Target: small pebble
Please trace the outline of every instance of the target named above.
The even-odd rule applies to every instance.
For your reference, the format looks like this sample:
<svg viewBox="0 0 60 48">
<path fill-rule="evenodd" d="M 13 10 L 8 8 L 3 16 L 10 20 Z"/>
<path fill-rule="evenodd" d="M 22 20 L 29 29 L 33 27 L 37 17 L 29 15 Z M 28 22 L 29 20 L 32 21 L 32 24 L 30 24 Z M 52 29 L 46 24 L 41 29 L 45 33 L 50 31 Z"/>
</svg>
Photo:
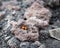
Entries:
<svg viewBox="0 0 60 48">
<path fill-rule="evenodd" d="M 21 48 L 29 48 L 29 42 L 21 42 L 20 47 Z"/>
</svg>

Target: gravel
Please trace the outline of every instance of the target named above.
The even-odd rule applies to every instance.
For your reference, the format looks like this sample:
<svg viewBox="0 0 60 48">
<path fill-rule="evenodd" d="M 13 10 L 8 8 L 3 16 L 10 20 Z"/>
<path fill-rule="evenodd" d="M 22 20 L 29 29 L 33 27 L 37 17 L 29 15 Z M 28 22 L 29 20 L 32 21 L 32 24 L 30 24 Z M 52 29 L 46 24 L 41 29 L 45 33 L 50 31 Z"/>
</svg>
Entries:
<svg viewBox="0 0 60 48">
<path fill-rule="evenodd" d="M 60 33 L 59 33 L 59 29 L 60 29 L 60 0 L 38 0 L 36 1 L 36 0 L 0 0 L 0 48 L 60 48 Z M 15 33 L 17 33 L 20 29 L 18 30 L 16 29 L 16 26 L 14 26 L 14 25 L 12 26 L 13 23 L 11 24 L 12 21 L 16 23 L 17 22 L 17 25 L 18 27 L 22 25 L 19 25 L 22 21 L 26 21 L 27 20 L 28 21 L 28 19 L 29 19 L 29 23 L 26 23 L 28 25 L 29 24 L 29 27 L 31 27 L 32 24 L 36 23 L 37 21 L 33 23 L 32 21 L 30 22 L 31 19 L 29 18 L 26 19 L 26 18 L 24 18 L 25 13 L 28 12 L 30 14 L 31 12 L 34 12 L 32 14 L 34 14 L 34 16 L 36 17 L 36 15 L 40 17 L 37 17 L 37 20 L 39 18 L 39 20 L 41 19 L 43 22 L 46 14 L 44 15 L 44 18 L 42 20 L 40 16 L 40 14 L 37 14 L 37 13 L 35 14 L 35 13 L 37 11 L 37 12 L 40 13 L 38 12 L 40 10 L 41 13 L 42 9 L 37 10 L 37 8 L 36 8 L 37 6 L 34 7 L 33 3 L 36 2 L 39 3 L 39 5 L 41 5 L 42 7 L 45 8 L 44 12 L 42 14 L 45 12 L 45 10 L 49 10 L 49 13 L 51 13 L 51 14 L 49 14 L 47 13 L 47 16 L 50 16 L 50 17 L 46 17 L 46 18 L 49 18 L 47 22 L 48 22 L 48 26 L 43 27 L 43 24 L 40 25 L 40 26 L 37 24 L 36 25 L 32 26 L 32 28 L 35 27 L 39 29 L 37 30 L 38 35 L 36 35 L 38 39 L 38 40 L 36 38 L 35 39 L 33 39 L 35 36 L 34 35 L 35 35 L 33 32 L 32 34 L 26 34 L 26 35 L 29 35 L 30 37 L 28 40 L 25 40 L 25 41 L 21 41 L 21 37 L 20 37 L 17 35 L 19 38 L 16 37 L 16 34 L 13 34 L 11 30 L 12 28 L 14 26 L 15 30 L 17 30 Z M 31 6 L 33 5 L 34 9 L 32 10 L 32 9 L 29 9 L 29 8 L 31 8 Z M 28 32 L 32 32 L 33 31 L 33 29 Z M 53 33 L 52 30 L 56 30 L 56 32 L 55 31 Z M 24 32 L 25 33 L 25 31 L 22 30 L 22 32 Z M 36 19 L 32 19 L 33 20 L 35 21 Z M 31 18 L 34 18 L 34 17 L 31 17 Z M 34 36 L 34 37 L 31 37 L 31 36 Z M 36 8 L 36 10 L 34 10 Z M 28 8 L 29 10 L 27 10 Z M 31 11 L 29 12 L 29 10 Z M 25 38 L 25 36 L 23 36 Z M 33 39 L 32 41 L 31 39 Z M 22 20 L 19 20 L 22 19 Z M 34 30 L 35 31 L 36 29 Z M 28 33 L 27 31 L 26 32 Z M 51 15 L 51 14 L 53 14 Z M 21 33 L 19 32 L 19 33 Z M 51 32 L 49 33 L 49 32 Z M 22 35 L 24 35 L 22 34 Z M 32 38 L 30 39 L 30 38 Z M 34 11 L 33 11 L 34 10 Z M 33 16 L 33 15 L 32 15 Z M 38 21 L 39 22 L 39 21 Z M 31 24 L 30 23 L 31 23 Z M 40 24 L 40 23 L 39 23 Z M 45 23 L 44 23 L 45 24 Z M 37 25 L 38 25 L 38 26 Z M 30 28 L 31 29 L 31 28 Z M 59 28 L 59 29 L 58 28 Z M 14 32 L 14 31 L 13 31 Z M 21 35 L 20 35 L 21 36 Z M 53 35 L 53 36 L 52 36 Z"/>
</svg>

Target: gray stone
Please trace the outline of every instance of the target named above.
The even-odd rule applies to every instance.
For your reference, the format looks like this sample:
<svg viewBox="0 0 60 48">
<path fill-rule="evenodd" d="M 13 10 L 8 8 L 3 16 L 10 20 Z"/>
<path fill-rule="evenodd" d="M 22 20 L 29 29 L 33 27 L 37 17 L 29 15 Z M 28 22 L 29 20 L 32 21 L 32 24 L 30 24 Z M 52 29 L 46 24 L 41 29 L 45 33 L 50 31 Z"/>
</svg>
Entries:
<svg viewBox="0 0 60 48">
<path fill-rule="evenodd" d="M 35 17 L 30 17 L 26 22 L 27 24 L 34 25 L 39 27 L 43 27 L 41 28 L 46 27 L 48 26 L 48 22 L 46 21 L 44 21 Z"/>
<path fill-rule="evenodd" d="M 9 39 L 7 43 L 11 48 L 16 47 L 18 46 L 16 45 L 20 43 L 19 42 L 15 37 L 11 37 L 13 38 Z"/>
<path fill-rule="evenodd" d="M 30 48 L 37 48 L 42 45 L 41 44 L 39 41 L 35 41 L 35 42 L 30 44 Z"/>
<path fill-rule="evenodd" d="M 28 48 L 29 46 L 29 42 L 21 42 L 20 47 L 21 48 Z"/>
<path fill-rule="evenodd" d="M 39 33 L 37 32 L 39 32 L 37 27 L 35 26 L 30 25 L 21 20 L 17 22 L 12 22 L 12 27 L 11 31 L 14 35 L 15 33 L 15 37 L 22 41 L 30 40 L 35 41 L 37 41 L 39 36 Z"/>
<path fill-rule="evenodd" d="M 38 48 L 45 48 L 45 45 L 43 44 Z"/>
<path fill-rule="evenodd" d="M 49 30 L 50 36 L 56 39 L 60 40 L 60 28 L 56 28 L 56 29 Z"/>
<path fill-rule="evenodd" d="M 39 37 L 41 41 L 43 41 L 49 38 L 49 32 L 46 30 L 41 30 L 40 32 L 40 36 Z"/>
<path fill-rule="evenodd" d="M 38 46 L 33 43 L 30 45 L 30 48 L 38 48 Z"/>
<path fill-rule="evenodd" d="M 34 17 L 33 16 L 38 18 L 39 19 L 45 20 L 46 21 L 47 19 L 47 22 L 50 18 L 52 14 L 51 14 L 50 10 L 46 8 L 42 5 L 41 4 L 40 5 L 37 1 L 33 3 L 30 7 L 26 9 L 26 11 L 24 15 L 25 18 L 29 19 L 30 17 Z M 31 11 L 32 11 L 32 12 L 31 13 Z"/>
<path fill-rule="evenodd" d="M 36 42 L 32 43 L 38 46 L 40 46 L 42 44 L 38 41 L 34 41 Z"/>
</svg>

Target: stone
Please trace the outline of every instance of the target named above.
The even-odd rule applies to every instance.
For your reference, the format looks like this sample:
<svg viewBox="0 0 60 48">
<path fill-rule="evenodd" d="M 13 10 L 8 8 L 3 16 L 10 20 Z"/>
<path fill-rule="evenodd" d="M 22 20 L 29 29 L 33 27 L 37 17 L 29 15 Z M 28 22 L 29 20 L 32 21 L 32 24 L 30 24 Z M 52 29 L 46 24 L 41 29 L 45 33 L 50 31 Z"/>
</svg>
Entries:
<svg viewBox="0 0 60 48">
<path fill-rule="evenodd" d="M 39 19 L 49 21 L 50 18 L 52 14 L 51 13 L 49 10 L 49 9 L 46 8 L 40 4 L 36 1 L 37 2 L 35 2 L 28 8 L 27 9 L 24 15 L 25 18 L 29 19 L 31 17 L 35 16 Z M 32 12 L 31 13 L 31 11 L 32 11 Z"/>
<path fill-rule="evenodd" d="M 38 41 L 34 41 L 36 42 L 32 43 L 39 47 L 40 45 L 41 47 L 41 43 Z"/>
<path fill-rule="evenodd" d="M 60 40 L 60 28 L 56 28 L 56 29 L 49 30 L 50 36 L 58 40 Z"/>
<path fill-rule="evenodd" d="M 37 48 L 46 48 L 44 44 L 43 44 L 39 47 Z"/>
<path fill-rule="evenodd" d="M 29 42 L 21 42 L 20 47 L 21 48 L 29 48 Z"/>
<path fill-rule="evenodd" d="M 38 48 L 38 46 L 33 43 L 30 45 L 30 48 Z"/>
<path fill-rule="evenodd" d="M 30 44 L 30 48 L 37 48 L 42 44 L 38 41 L 36 41 Z"/>
<path fill-rule="evenodd" d="M 11 33 L 15 34 L 15 37 L 22 41 L 30 40 L 34 41 L 38 40 L 39 35 L 38 31 L 39 32 L 37 27 L 30 25 L 25 22 L 23 21 L 25 20 L 20 20 L 17 22 L 12 22 L 11 25 L 12 23 Z M 20 24 L 19 25 L 19 23 L 20 23 Z"/>
<path fill-rule="evenodd" d="M 48 22 L 49 21 L 44 21 L 40 19 L 39 19 L 36 17 L 30 17 L 27 21 L 26 19 L 26 23 L 29 24 L 39 27 L 43 27 L 41 28 L 46 27 L 49 25 Z"/>
<path fill-rule="evenodd" d="M 17 48 L 17 44 L 19 44 L 19 41 L 14 37 L 13 37 L 7 41 L 7 44 L 12 48 Z"/>
<path fill-rule="evenodd" d="M 39 35 L 40 41 L 43 41 L 49 38 L 49 31 L 46 31 L 49 29 L 45 30 L 40 30 Z"/>
</svg>

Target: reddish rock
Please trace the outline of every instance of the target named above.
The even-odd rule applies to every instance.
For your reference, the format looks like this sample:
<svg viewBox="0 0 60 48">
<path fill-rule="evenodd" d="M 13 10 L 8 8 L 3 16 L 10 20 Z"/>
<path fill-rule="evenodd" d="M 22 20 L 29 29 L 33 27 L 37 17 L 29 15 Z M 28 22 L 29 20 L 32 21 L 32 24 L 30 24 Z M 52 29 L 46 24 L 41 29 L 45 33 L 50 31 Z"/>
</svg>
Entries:
<svg viewBox="0 0 60 48">
<path fill-rule="evenodd" d="M 35 41 L 38 40 L 38 37 L 39 37 L 38 28 L 34 26 L 27 24 L 24 21 L 20 22 L 20 24 L 18 24 L 19 23 L 19 21 L 17 22 L 17 24 L 14 22 L 14 23 L 12 23 L 12 29 L 11 30 L 12 33 L 15 34 L 15 37 L 18 38 L 19 40 L 21 40 L 21 41 L 32 40 L 32 41 Z M 20 20 L 21 21 L 21 20 Z"/>
<path fill-rule="evenodd" d="M 49 25 L 48 22 L 49 21 L 44 21 L 41 19 L 36 18 L 38 17 L 30 17 L 26 22 L 26 23 L 34 26 L 43 27 L 47 27 Z"/>
<path fill-rule="evenodd" d="M 25 18 L 29 19 L 31 17 L 35 16 L 40 19 L 44 20 L 48 20 L 48 22 L 51 16 L 51 12 L 46 8 L 43 7 L 45 6 L 43 6 L 37 2 L 34 2 L 26 11 L 24 15 Z"/>
</svg>

